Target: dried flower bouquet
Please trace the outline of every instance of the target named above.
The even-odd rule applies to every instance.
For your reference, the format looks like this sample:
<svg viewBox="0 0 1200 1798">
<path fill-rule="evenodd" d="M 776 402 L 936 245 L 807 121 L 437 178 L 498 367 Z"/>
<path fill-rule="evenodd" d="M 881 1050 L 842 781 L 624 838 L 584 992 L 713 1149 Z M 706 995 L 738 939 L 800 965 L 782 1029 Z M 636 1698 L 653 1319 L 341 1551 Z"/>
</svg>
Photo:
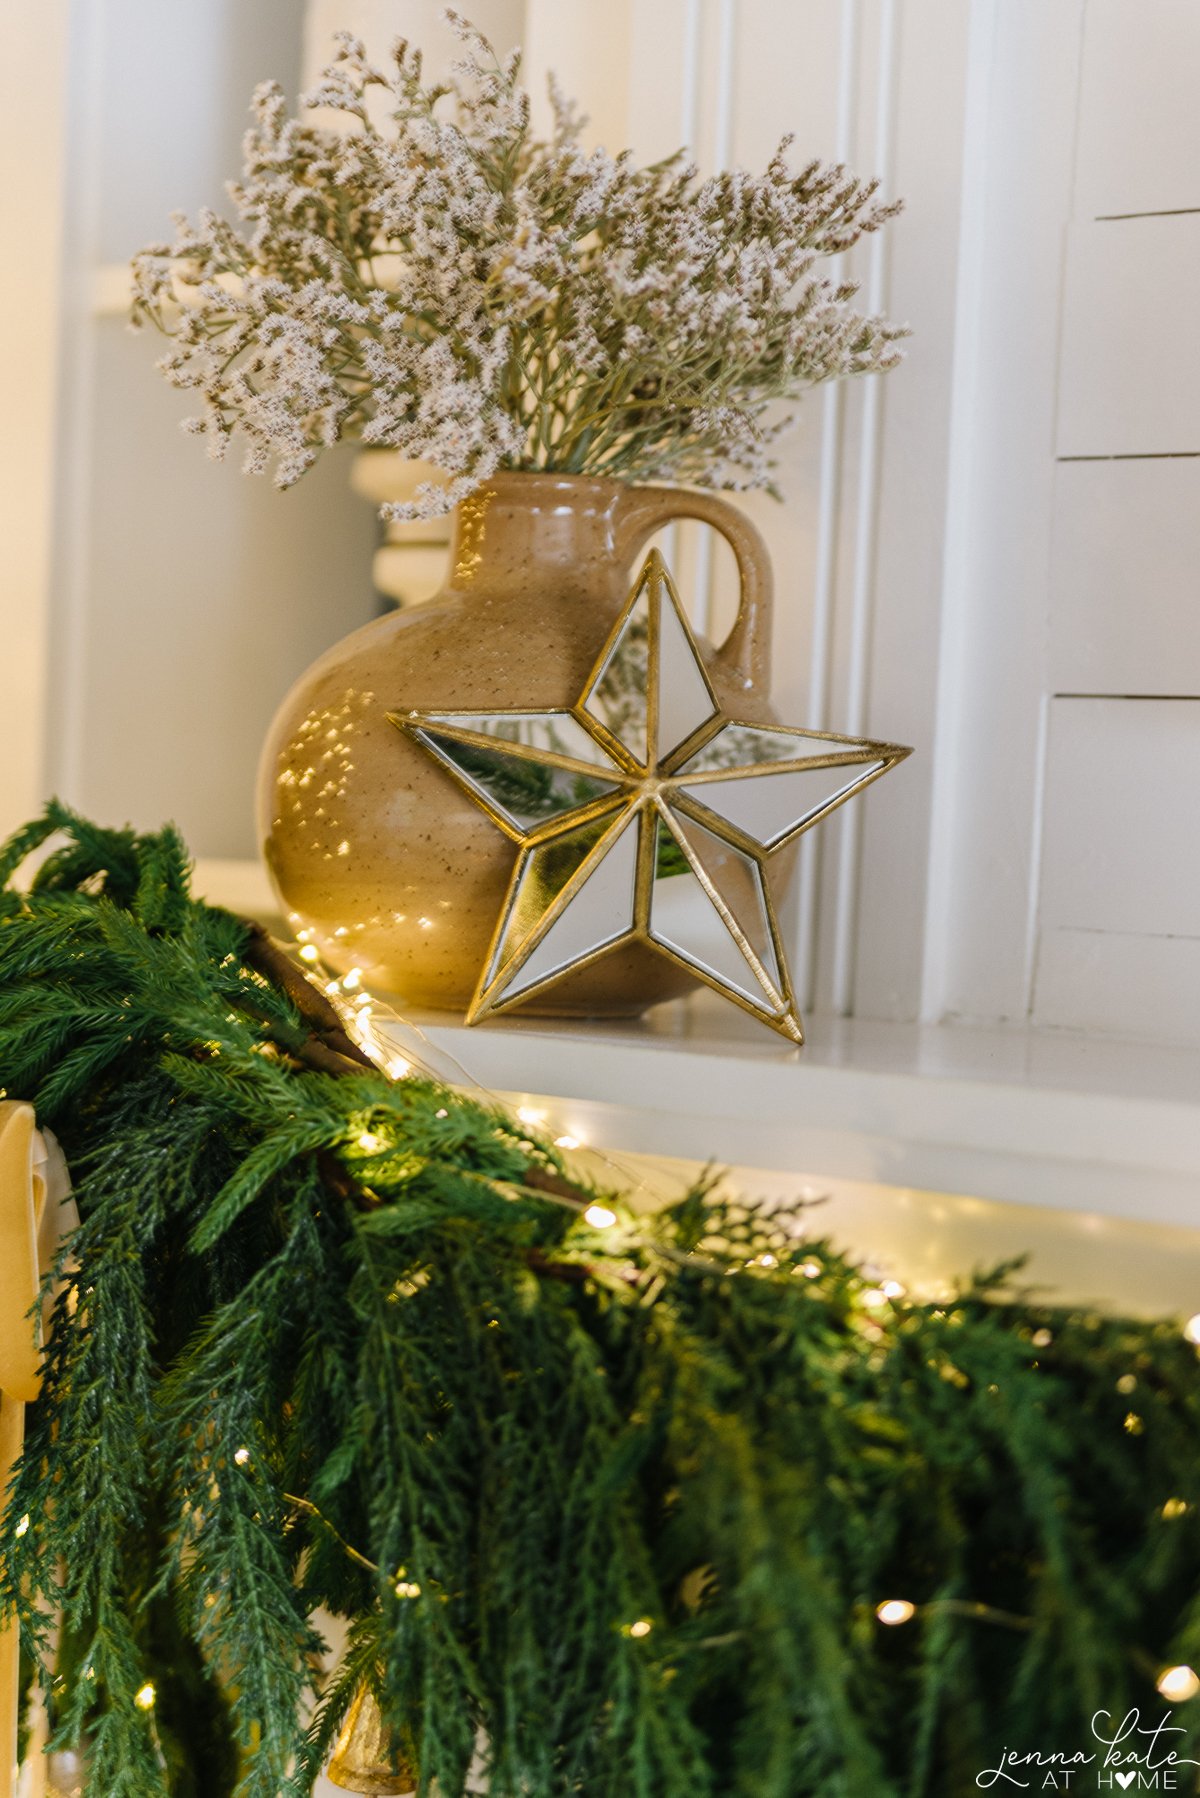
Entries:
<svg viewBox="0 0 1200 1798">
<path fill-rule="evenodd" d="M 769 485 L 771 444 L 786 422 L 777 407 L 820 381 L 887 369 L 898 359 L 896 326 L 853 310 L 854 285 L 816 272 L 819 259 L 838 255 L 898 210 L 875 200 L 876 184 L 815 161 L 792 173 L 784 142 L 762 176 L 735 170 L 701 181 L 681 153 L 649 167 L 580 146 L 581 118 L 552 86 L 555 126 L 548 140 L 533 135 L 516 52 L 501 66 L 487 41 L 463 19 L 446 15 L 468 48 L 445 86 L 424 83 L 420 53 L 398 42 L 388 73 L 370 66 L 361 42 L 343 33 L 337 59 L 305 102 L 348 115 L 345 132 L 291 117 L 276 83 L 256 91 L 242 180 L 231 187 L 240 226 L 205 210 L 195 225 L 178 218 L 175 243 L 150 246 L 135 259 L 135 321 L 153 320 L 174 339 L 160 366 L 173 385 L 199 394 L 203 409 L 188 422 L 218 458 L 240 430 L 251 472 L 274 464 L 277 483 L 290 486 L 332 442 L 349 437 L 433 462 L 453 479 L 392 514 L 428 516 L 446 509 L 499 467 L 748 488 Z M 374 88 L 386 93 L 387 129 L 378 127 Z"/>
</svg>

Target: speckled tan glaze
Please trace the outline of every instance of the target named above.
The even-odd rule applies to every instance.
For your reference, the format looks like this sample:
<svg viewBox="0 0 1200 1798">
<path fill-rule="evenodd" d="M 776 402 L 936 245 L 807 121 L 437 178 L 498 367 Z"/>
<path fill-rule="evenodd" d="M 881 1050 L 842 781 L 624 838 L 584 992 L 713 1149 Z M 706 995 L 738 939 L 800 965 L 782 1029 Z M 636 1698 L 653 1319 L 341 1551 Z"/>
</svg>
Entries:
<svg viewBox="0 0 1200 1798">
<path fill-rule="evenodd" d="M 334 647 L 303 676 L 282 705 L 267 738 L 259 779 L 259 818 L 265 858 L 282 903 L 295 927 L 309 929 L 324 958 L 339 971 L 359 965 L 367 982 L 411 1005 L 462 1011 L 475 989 L 514 863 L 516 848 L 433 760 L 388 721 L 388 711 L 568 707 L 577 700 L 634 579 L 636 557 L 669 517 L 698 517 L 720 529 L 735 548 L 743 597 L 734 631 L 718 652 L 701 642 L 717 698 L 732 714 L 753 722 L 775 721 L 766 701 L 771 571 L 762 538 L 742 514 L 716 496 L 583 478 L 508 473 L 492 479 L 459 508 L 449 582 L 432 602 L 373 621 Z M 525 1009 L 544 1015 L 634 1015 L 697 984 L 650 949 L 634 944 L 569 977 Z"/>
</svg>

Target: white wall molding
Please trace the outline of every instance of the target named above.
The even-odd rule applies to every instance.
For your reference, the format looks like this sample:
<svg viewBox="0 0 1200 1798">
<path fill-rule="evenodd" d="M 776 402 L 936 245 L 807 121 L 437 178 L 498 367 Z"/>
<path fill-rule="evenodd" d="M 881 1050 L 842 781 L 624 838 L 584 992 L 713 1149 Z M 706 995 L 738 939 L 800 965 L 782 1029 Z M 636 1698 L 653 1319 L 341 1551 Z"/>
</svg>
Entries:
<svg viewBox="0 0 1200 1798">
<path fill-rule="evenodd" d="M 831 729 L 830 712 L 834 629 L 838 575 L 838 523 L 842 501 L 846 400 L 844 384 L 830 384 L 820 397 L 821 410 L 817 513 L 806 720 L 812 729 Z M 819 901 L 822 854 L 825 841 L 824 833 L 813 831 L 800 838 L 796 895 L 792 910 L 796 988 L 802 1010 L 811 1010 L 815 1002 L 819 943 Z M 859 7 L 855 0 L 847 0 L 841 11 L 837 80 L 835 161 L 850 164 L 855 133 L 858 90 Z"/>
<path fill-rule="evenodd" d="M 975 459 L 971 451 L 973 423 L 979 408 L 982 312 L 987 274 L 986 200 L 989 154 L 994 128 L 992 66 L 1001 0 L 976 0 L 972 8 L 967 64 L 961 222 L 958 247 L 949 467 L 933 753 L 931 827 L 925 913 L 920 1018 L 935 1023 L 949 1010 L 951 950 L 955 917 L 955 844 L 952 822 L 958 810 L 960 777 L 955 747 L 963 730 L 968 703 L 963 678 L 968 648 L 969 595 L 973 577 L 970 521 L 974 506 Z"/>
<path fill-rule="evenodd" d="M 870 669 L 878 584 L 877 556 L 882 474 L 882 412 L 886 396 L 882 381 L 868 381 L 863 397 L 854 522 L 853 575 L 848 600 L 849 624 L 844 713 L 837 728 L 846 735 L 861 737 L 869 734 Z M 831 1010 L 845 1017 L 853 1012 L 859 909 L 863 820 L 862 807 L 849 806 L 838 819 L 837 899 L 832 936 Z M 894 192 L 895 113 L 899 78 L 899 0 L 880 0 L 877 24 L 872 166 L 885 195 Z M 868 240 L 862 305 L 868 314 L 884 313 L 889 303 L 891 232 L 878 232 Z"/>
<path fill-rule="evenodd" d="M 829 722 L 834 729 L 864 729 L 912 744 L 917 752 L 886 788 L 840 815 L 822 849 L 815 997 L 819 1008 L 876 1017 L 911 1018 L 918 1016 L 934 774 L 933 732 L 948 484 L 970 18 L 958 4 L 898 4 L 891 17 L 878 0 L 862 7 L 859 128 L 850 159 L 864 173 L 886 168 L 887 191 L 906 197 L 906 210 L 886 233 L 860 247 L 867 302 L 914 326 L 903 366 L 883 382 L 855 383 L 844 394 L 842 498 Z"/>
<path fill-rule="evenodd" d="M 1048 9 L 1038 0 L 983 0 L 977 16 L 968 146 L 953 433 L 937 735 L 938 790 L 926 929 L 924 1012 L 927 1017 L 1025 1018 L 1034 970 L 1029 920 L 1037 892 L 1042 718 L 1054 476 L 1053 454 L 1064 228 L 1070 210 L 1084 0 Z"/>
</svg>

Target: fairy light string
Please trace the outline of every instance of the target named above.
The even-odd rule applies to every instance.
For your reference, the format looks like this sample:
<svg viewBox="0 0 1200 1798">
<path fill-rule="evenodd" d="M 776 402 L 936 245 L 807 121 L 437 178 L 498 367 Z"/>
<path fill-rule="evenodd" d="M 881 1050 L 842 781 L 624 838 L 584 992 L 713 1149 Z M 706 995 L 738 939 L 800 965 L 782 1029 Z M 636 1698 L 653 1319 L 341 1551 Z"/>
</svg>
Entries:
<svg viewBox="0 0 1200 1798">
<path fill-rule="evenodd" d="M 768 1645 L 737 1578 L 744 1538 L 708 1526 L 706 1489 L 727 1428 L 745 1441 L 746 1488 L 727 1455 L 719 1489 L 741 1516 L 815 1444 L 841 1490 L 818 1492 L 793 1540 L 790 1508 L 776 1513 L 763 1553 L 781 1592 L 814 1552 L 833 1607 L 821 1617 L 857 1682 L 899 1665 L 905 1687 L 942 1706 L 964 1695 L 951 1667 L 932 1677 L 923 1628 L 996 1631 L 989 1655 L 1028 1677 L 1055 1631 L 1060 1673 L 1037 1714 L 1060 1719 L 1131 1638 L 1145 1643 L 1129 1687 L 1184 1706 L 1200 1696 L 1187 1619 L 1137 1572 L 1151 1563 L 1195 1584 L 1195 1374 L 1200 1322 L 1146 1323 L 1035 1304 L 997 1277 L 928 1299 L 806 1237 L 807 1220 L 693 1192 L 661 1220 L 627 1215 L 624 1199 L 555 1174 L 575 1122 L 531 1095 L 526 1118 L 475 1110 L 441 1081 L 387 1084 L 387 1061 L 431 1061 L 385 1048 L 383 1072 L 357 1041 L 381 1020 L 362 981 L 324 993 L 294 951 L 244 950 L 238 921 L 191 903 L 161 838 L 140 849 L 104 835 L 90 860 L 73 848 L 68 889 L 14 896 L 0 932 L 1 992 L 21 1031 L 0 1019 L 0 1079 L 35 1098 L 89 1176 L 84 1213 L 119 1234 L 80 1245 L 88 1282 L 52 1334 L 41 1430 L 11 1492 L 0 1565 L 11 1605 L 72 1604 L 86 1618 L 98 1576 L 107 1612 L 129 1631 L 126 1650 L 97 1635 L 61 1697 L 81 1740 L 96 1714 L 151 1793 L 153 1742 L 177 1750 L 181 1669 L 150 1643 L 121 1574 L 123 1554 L 143 1554 L 130 1475 L 140 1433 L 133 1370 L 155 1390 L 156 1453 L 172 1457 L 168 1508 L 186 1544 L 193 1638 L 239 1669 L 235 1701 L 261 1760 L 263 1790 L 280 1790 L 305 1738 L 286 1681 L 306 1625 L 294 1602 L 348 1591 L 366 1649 L 477 1652 L 475 1616 L 500 1640 L 511 1616 L 539 1642 L 537 1606 L 524 1610 L 530 1567 L 588 1646 L 604 1698 L 633 1670 L 665 1743 L 672 1674 L 691 1651 L 684 1686 L 736 1703 L 739 1679 L 769 1680 L 782 1652 L 790 1681 L 812 1675 L 821 1705 L 836 1695 L 788 1616 Z M 663 1458 L 662 1474 L 702 1566 L 687 1574 L 635 1528 L 634 1555 L 609 1528 L 609 1484 L 576 1480 L 578 1437 L 566 1461 L 536 1385 L 543 1375 L 604 1426 L 590 1452 L 639 1454 L 640 1414 L 616 1388 L 630 1359 L 658 1393 L 682 1375 L 700 1384 L 655 1412 L 687 1451 Z M 337 1390 L 369 1392 L 373 1419 L 412 1386 L 391 1427 L 397 1454 L 376 1457 L 369 1429 L 342 1484 L 317 1478 L 336 1417 L 303 1421 L 295 1350 L 344 1312 L 349 1266 L 367 1304 Z M 156 1327 L 175 1289 L 146 1245 L 167 1155 L 183 1185 L 168 1222 L 192 1232 L 187 1271 L 220 1327 L 164 1380 L 138 1346 L 140 1305 L 121 1300 L 133 1272 Z M 990 1442 L 1028 1513 L 979 1522 L 964 1566 L 909 1476 L 926 1470 L 956 1501 L 977 1495 L 946 1436 L 959 1427 L 972 1451 Z M 569 1491 L 603 1550 L 588 1579 L 538 1563 L 537 1530 L 553 1533 Z M 1078 1579 L 1049 1624 L 1062 1576 L 1046 1577 L 1037 1544 L 1050 1525 L 1092 1541 L 1105 1578 Z M 255 1557 L 252 1582 L 281 1552 L 280 1631 L 261 1633 L 238 1598 L 250 1588 L 239 1542 Z M 29 1057 L 63 1004 L 64 918 L 70 919 L 69 993 L 81 1006 L 65 1068 Z M 125 890 L 139 899 L 104 903 L 93 870 L 132 866 L 135 852 L 158 860 Z M 220 1284 L 231 1258 L 206 1252 L 250 1196 L 257 1209 L 230 1240 L 253 1277 Z M 480 1516 L 475 1490 L 503 1524 L 479 1561 L 460 1545 Z M 463 1523 L 441 1531 L 427 1481 L 465 1505 Z M 447 1782 L 434 1723 L 421 1737 L 422 1776 Z M 875 1513 L 894 1526 L 890 1576 L 868 1541 Z M 505 1653 L 489 1659 L 485 1677 L 507 1703 L 514 1693 Z M 180 1155 L 188 1134 L 228 1149 L 222 1163 Z M 100 1380 L 73 1361 L 110 1332 Z M 423 1241 L 409 1242 L 407 1155 L 418 1169 L 411 1195 Z M 928 1524 L 921 1584 L 904 1544 Z M 462 1713 L 446 1660 L 439 1714 Z M 529 1200 L 570 1210 L 577 1227 L 562 1231 Z M 773 1754 L 788 1755 L 788 1738 L 759 1710 Z M 289 1316 L 297 1290 L 321 1295 L 312 1315 Z M 1119 1515 L 1123 1548 L 1106 1551 L 1102 1523 Z M 578 1300 L 529 1274 L 588 1286 Z M 855 1717 L 820 1745 L 836 1759 Z M 367 1585 L 337 1563 L 358 1554 Z M 542 1677 L 536 1645 L 520 1677 Z M 615 1213 L 613 1224 L 586 1218 L 591 1204 Z M 1088 1472 L 1111 1461 L 1111 1490 Z M 105 1553 L 79 1556 L 80 1531 Z M 521 1753 L 539 1754 L 540 1726 Z"/>
<path fill-rule="evenodd" d="M 343 1014 L 347 1031 L 379 1067 L 395 1079 L 409 1078 L 419 1071 L 430 1078 L 441 1078 L 433 1063 L 394 1055 L 378 1027 L 382 1023 L 427 1040 L 417 1026 L 364 987 L 362 970 L 353 966 L 346 974 L 326 978 L 324 992 Z M 942 1615 L 1025 1633 L 1036 1628 L 1035 1619 L 981 1601 L 947 1597 L 918 1603 L 906 1598 L 883 1599 L 874 1605 L 874 1616 L 887 1629 Z M 1187 1664 L 1165 1666 L 1155 1677 L 1156 1691 L 1171 1704 L 1183 1704 L 1200 1693 L 1200 1676 Z M 908 1298 L 906 1286 L 892 1277 L 861 1290 L 857 1301 L 871 1317 Z M 608 1230 L 618 1223 L 617 1213 L 598 1201 L 577 1208 L 591 1228 Z M 518 1122 L 540 1135 L 551 1128 L 546 1108 L 525 1103 L 515 1109 Z M 454 1056 L 445 1056 L 454 1066 L 455 1082 L 488 1103 L 501 1104 L 499 1096 L 476 1083 Z M 620 1627 L 631 1640 L 644 1641 L 653 1632 L 652 1618 L 641 1617 Z M 1160 1509 L 1164 1521 L 1176 1521 L 1191 1509 L 1187 1500 L 1171 1497 Z M 821 1276 L 821 1263 L 808 1255 L 794 1262 L 791 1271 L 811 1280 Z M 584 1146 L 573 1130 L 552 1137 L 553 1146 L 569 1154 Z M 1040 1327 L 1030 1334 L 1030 1345 L 1040 1352 L 1051 1348 L 1055 1339 L 1050 1328 Z M 1200 1316 L 1197 1312 L 1183 1326 L 1184 1339 L 1200 1349 Z M 1139 1413 L 1128 1411 L 1121 1424 L 1127 1434 L 1140 1435 L 1146 1426 Z M 401 1577 L 394 1588 L 398 1597 L 419 1597 L 420 1586 Z M 779 1258 L 768 1250 L 749 1263 L 769 1271 L 779 1267 Z M 377 1153 L 385 1144 L 375 1133 L 363 1132 L 358 1146 Z M 1126 1395 L 1136 1390 L 1137 1377 L 1131 1372 L 1118 1378 L 1117 1390 Z M 312 1505 L 304 1504 L 332 1532 L 332 1527 Z M 362 1561 L 357 1552 L 342 1542 L 347 1553 Z M 550 1193 L 553 1202 L 572 1203 Z M 609 1162 L 614 1171 L 622 1172 L 618 1163 Z M 306 954 L 310 965 L 319 956 Z"/>
</svg>

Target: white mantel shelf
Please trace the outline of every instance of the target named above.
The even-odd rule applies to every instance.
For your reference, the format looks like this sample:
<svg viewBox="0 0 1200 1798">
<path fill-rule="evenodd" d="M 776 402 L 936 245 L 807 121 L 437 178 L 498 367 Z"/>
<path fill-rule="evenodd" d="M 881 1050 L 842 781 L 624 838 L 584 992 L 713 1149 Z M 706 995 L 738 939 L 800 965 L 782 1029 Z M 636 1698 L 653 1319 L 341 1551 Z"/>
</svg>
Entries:
<svg viewBox="0 0 1200 1798">
<path fill-rule="evenodd" d="M 425 1060 L 440 1077 L 481 1087 L 516 1104 L 546 1104 L 548 1125 L 606 1151 L 897 1187 L 1200 1232 L 1200 1048 L 1118 1040 L 1104 1035 L 1018 1026 L 920 1025 L 808 1017 L 806 1046 L 793 1048 L 713 995 L 657 1008 L 640 1023 L 507 1018 L 469 1029 L 450 1014 L 403 1010 L 408 1026 L 390 1031 L 400 1051 Z M 197 867 L 197 891 L 286 931 L 259 863 L 207 862 Z"/>
<path fill-rule="evenodd" d="M 1200 1226 L 1200 1051 L 1016 1027 L 927 1026 L 816 1018 L 808 1021 L 806 1047 L 795 1050 L 728 1008 L 704 998 L 658 1009 L 645 1024 L 499 1020 L 470 1030 L 444 1014 L 411 1014 L 440 1071 L 519 1102 L 550 1101 L 549 1124 L 603 1149 L 819 1175 L 1163 1224 Z"/>
</svg>

